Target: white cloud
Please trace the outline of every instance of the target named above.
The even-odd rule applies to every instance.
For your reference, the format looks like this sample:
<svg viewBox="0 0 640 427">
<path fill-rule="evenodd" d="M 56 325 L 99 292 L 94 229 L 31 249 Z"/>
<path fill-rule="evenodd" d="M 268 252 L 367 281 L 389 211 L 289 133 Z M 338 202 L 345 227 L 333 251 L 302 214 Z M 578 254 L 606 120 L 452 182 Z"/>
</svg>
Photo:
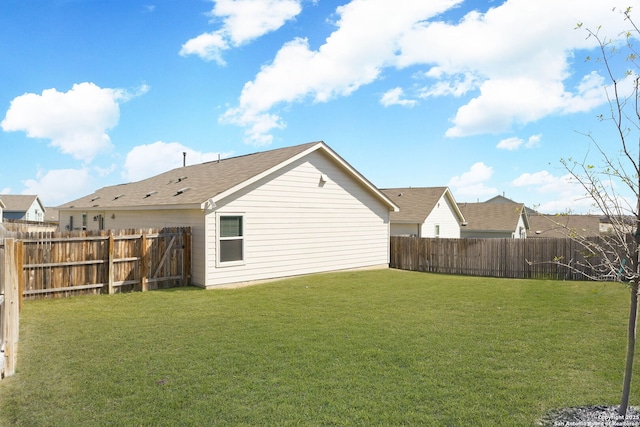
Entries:
<svg viewBox="0 0 640 427">
<path fill-rule="evenodd" d="M 266 133 L 285 125 L 277 114 L 268 112 L 278 104 L 297 102 L 307 99 L 317 102 L 325 102 L 339 96 L 348 96 L 360 87 L 376 80 L 384 67 L 392 65 L 403 33 L 410 31 L 415 23 L 445 11 L 462 0 L 441 0 L 437 1 L 407 0 L 392 2 L 385 0 L 355 0 L 337 8 L 336 12 L 339 17 L 337 28 L 318 50 L 311 50 L 307 39 L 297 38 L 287 43 L 280 49 L 271 63 L 262 67 L 252 82 L 246 83 L 240 96 L 239 106 L 230 109 L 220 118 L 223 122 L 235 124 L 253 129 L 248 135 L 247 142 L 255 144 L 270 140 Z M 261 133 L 255 133 L 258 127 Z"/>
<path fill-rule="evenodd" d="M 492 176 L 494 172 L 492 167 L 488 166 L 481 162 L 477 162 L 471 166 L 470 170 L 462 174 L 462 175 L 451 178 L 447 185 L 447 186 L 452 188 L 453 193 L 458 197 L 471 197 L 475 198 L 490 195 L 494 195 L 499 192 L 497 189 L 486 185 L 486 183 Z"/>
<path fill-rule="evenodd" d="M 209 16 L 223 20 L 222 28 L 216 31 L 202 34 L 185 42 L 180 51 L 180 55 L 184 56 L 194 54 L 208 61 L 213 60 L 224 66 L 224 62 L 222 52 L 234 46 L 238 46 L 247 43 L 279 28 L 301 12 L 300 0 L 214 0 L 214 6 Z"/>
<path fill-rule="evenodd" d="M 221 65 L 225 65 L 225 63 L 220 52 L 229 48 L 229 46 L 227 42 L 221 34 L 215 32 L 211 33 L 205 33 L 189 40 L 183 44 L 179 54 L 183 56 L 194 54 L 199 56 L 206 61 L 215 61 Z"/>
<path fill-rule="evenodd" d="M 526 148 L 531 148 L 538 147 L 540 144 L 541 139 L 542 141 L 542 134 L 538 134 L 530 136 L 525 145 Z"/>
<path fill-rule="evenodd" d="M 452 119 L 452 125 L 446 134 L 451 137 L 503 132 L 550 115 L 587 111 L 603 103 L 603 79 L 595 73 L 585 76 L 577 87 L 565 87 L 570 78 L 583 78 L 571 75 L 570 67 L 578 50 L 595 48 L 595 39 L 587 39 L 584 31 L 573 29 L 579 20 L 592 29 L 602 25 L 608 35 L 617 37 L 625 24 L 619 13 L 610 13 L 613 6 L 626 7 L 620 0 L 602 0 L 597 2 L 544 0 L 508 0 L 484 13 L 471 12 L 458 22 L 437 21 L 439 14 L 460 4 L 462 0 L 403 0 L 396 2 L 381 0 L 354 0 L 336 9 L 338 19 L 335 30 L 317 50 L 311 50 L 307 39 L 297 38 L 283 45 L 270 63 L 262 67 L 253 80 L 245 84 L 237 107 L 229 108 L 220 121 L 252 129 L 248 134 L 248 142 L 268 143 L 271 139 L 268 133 L 285 125 L 278 112 L 272 110 L 284 104 L 307 101 L 325 102 L 337 97 L 350 95 L 361 87 L 379 79 L 387 68 L 426 67 L 422 76 L 435 80 L 420 90 L 420 98 L 443 96 L 462 97 L 473 93 L 473 98 L 465 100 Z M 392 102 L 396 88 L 387 93 Z"/>
<path fill-rule="evenodd" d="M 417 100 L 402 99 L 404 95 L 403 88 L 397 87 L 384 93 L 380 100 L 381 104 L 386 107 L 395 105 L 399 105 L 408 107 L 412 107 L 417 104 Z"/>
<path fill-rule="evenodd" d="M 44 90 L 42 94 L 28 93 L 12 99 L 9 109 L 0 125 L 4 131 L 23 131 L 31 138 L 50 139 L 51 145 L 81 161 L 89 162 L 99 153 L 110 150 L 112 145 L 107 131 L 115 126 L 119 120 L 119 103 L 127 101 L 136 96 L 140 96 L 149 89 L 145 84 L 133 92 L 120 89 L 101 88 L 92 83 L 75 84 L 68 92 L 60 92 L 54 88 Z"/>
<path fill-rule="evenodd" d="M 545 170 L 534 173 L 524 173 L 512 181 L 511 185 L 515 187 L 526 189 L 529 194 L 531 194 L 530 199 L 533 200 L 538 196 L 548 201 L 534 208 L 540 212 L 547 213 L 561 213 L 566 212 L 579 213 L 595 213 L 592 200 L 585 196 L 585 189 L 577 183 L 569 173 L 561 176 L 556 176 Z"/>
<path fill-rule="evenodd" d="M 512 137 L 503 139 L 497 144 L 496 148 L 511 151 L 519 150 L 518 149 L 523 146 L 526 148 L 533 148 L 538 146 L 541 140 L 542 135 L 540 134 L 530 136 L 526 142 L 522 138 L 516 137 Z"/>
<path fill-rule="evenodd" d="M 65 169 L 51 170 L 45 173 L 39 173 L 36 179 L 30 179 L 22 182 L 25 187 L 21 194 L 37 194 L 45 206 L 57 206 L 66 202 L 90 193 L 93 189 L 93 180 L 91 171 L 85 167 L 81 169 Z"/>
<path fill-rule="evenodd" d="M 515 137 L 512 137 L 501 140 L 496 147 L 500 149 L 503 149 L 511 151 L 517 150 L 524 142 L 521 138 Z"/>
<path fill-rule="evenodd" d="M 432 85 L 426 87 L 421 90 L 420 97 L 423 98 L 447 96 L 461 97 L 471 91 L 477 89 L 480 83 L 480 79 L 476 76 L 469 72 L 451 76 L 443 72 L 437 67 L 435 67 L 423 75 L 441 80 Z"/>
<path fill-rule="evenodd" d="M 123 179 L 131 182 L 147 178 L 167 171 L 182 166 L 184 160 L 183 153 L 187 152 L 186 159 L 186 165 L 198 164 L 209 161 L 217 160 L 219 153 L 202 153 L 191 149 L 177 142 L 171 142 L 167 143 L 160 141 L 149 144 L 136 146 L 127 154 L 122 175 Z M 221 154 L 222 158 L 228 156 L 228 154 Z"/>
<path fill-rule="evenodd" d="M 459 23 L 423 22 L 416 26 L 416 31 L 407 33 L 398 62 L 405 67 L 421 63 L 437 65 L 439 71 L 434 76 L 472 75 L 480 82 L 478 95 L 459 109 L 447 134 L 452 137 L 505 131 L 516 125 L 532 122 L 550 114 L 560 114 L 577 110 L 584 111 L 602 103 L 602 86 L 578 87 L 573 94 L 565 88 L 564 83 L 569 76 L 569 66 L 575 50 L 595 47 L 595 39 L 586 39 L 586 32 L 574 30 L 576 22 L 582 21 L 591 29 L 601 25 L 613 36 L 617 36 L 625 23 L 619 13 L 610 13 L 614 5 L 625 6 L 620 1 L 614 0 L 586 3 L 579 0 L 565 0 L 561 2 L 546 0 L 531 2 L 527 0 L 508 0 L 502 4 L 483 13 L 471 12 Z M 440 80 L 435 86 L 444 84 Z M 593 75 L 589 80 L 596 82 Z"/>
</svg>

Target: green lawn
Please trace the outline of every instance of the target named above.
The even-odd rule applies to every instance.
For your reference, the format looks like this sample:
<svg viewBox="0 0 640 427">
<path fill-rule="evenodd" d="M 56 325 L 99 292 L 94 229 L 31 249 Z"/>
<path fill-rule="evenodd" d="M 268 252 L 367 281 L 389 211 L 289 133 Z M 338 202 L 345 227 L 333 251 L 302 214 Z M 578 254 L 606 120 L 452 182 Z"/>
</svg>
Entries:
<svg viewBox="0 0 640 427">
<path fill-rule="evenodd" d="M 624 363 L 628 292 L 621 284 L 478 278 L 382 270 L 309 276 L 238 289 L 211 291 L 186 289 L 26 302 L 23 306 L 18 374 L 0 382 L 0 426 L 95 426 L 315 425 L 532 426 L 547 411 L 559 407 L 618 403 Z M 640 403 L 640 380 L 635 380 L 630 404 Z"/>
</svg>

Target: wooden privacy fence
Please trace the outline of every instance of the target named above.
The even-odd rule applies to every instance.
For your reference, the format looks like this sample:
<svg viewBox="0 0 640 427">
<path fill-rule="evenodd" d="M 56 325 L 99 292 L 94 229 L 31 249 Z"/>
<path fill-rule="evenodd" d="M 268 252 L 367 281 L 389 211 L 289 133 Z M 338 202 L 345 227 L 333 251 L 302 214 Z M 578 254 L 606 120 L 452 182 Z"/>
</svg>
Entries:
<svg viewBox="0 0 640 427">
<path fill-rule="evenodd" d="M 14 260 L 16 257 L 16 250 L 20 250 L 20 244 L 15 244 L 14 239 L 8 239 L 4 240 L 0 233 L 0 378 L 13 375 L 16 367 L 19 333 L 19 301 L 18 272 L 16 264 Z"/>
<path fill-rule="evenodd" d="M 584 259 L 584 247 L 576 241 L 568 238 L 492 239 L 469 238 L 461 239 L 444 239 L 391 236 L 390 267 L 399 269 L 438 273 L 511 278 L 538 278 L 568 280 L 586 280 L 586 275 L 552 261 L 559 259 L 565 262 L 572 260 L 572 264 L 576 269 Z M 584 267 L 583 272 L 588 275 L 597 276 L 595 272 Z"/>
<path fill-rule="evenodd" d="M 104 293 L 109 294 L 126 291 L 142 291 L 188 285 L 191 277 L 191 249 L 190 228 L 162 228 L 164 229 L 113 230 L 97 232 L 33 233 L 25 234 L 17 233 L 17 238 L 22 244 L 22 255 L 18 269 L 21 273 L 19 278 L 20 296 L 29 299 L 52 298 L 75 295 Z"/>
<path fill-rule="evenodd" d="M 19 325 L 19 314 L 23 298 L 32 299 L 53 298 L 83 294 L 112 293 L 137 290 L 141 291 L 189 285 L 191 276 L 191 228 L 171 228 L 140 230 L 125 230 L 102 232 L 30 233 L 8 232 L 0 225 L 0 378 L 14 374 L 17 360 Z"/>
</svg>

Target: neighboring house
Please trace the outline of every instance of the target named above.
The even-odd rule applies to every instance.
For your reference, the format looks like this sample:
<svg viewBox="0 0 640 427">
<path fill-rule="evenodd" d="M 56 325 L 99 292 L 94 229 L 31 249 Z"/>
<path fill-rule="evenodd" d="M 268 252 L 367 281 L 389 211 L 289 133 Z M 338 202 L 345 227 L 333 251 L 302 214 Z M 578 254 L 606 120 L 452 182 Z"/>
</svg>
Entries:
<svg viewBox="0 0 640 427">
<path fill-rule="evenodd" d="M 43 222 L 44 220 L 45 209 L 38 196 L 34 195 L 2 195 L 2 200 L 4 204 L 3 213 L 3 219 L 37 222 Z"/>
<path fill-rule="evenodd" d="M 613 234 L 617 231 L 618 232 L 633 234 L 635 233 L 638 227 L 636 218 L 631 215 L 626 215 L 622 216 L 611 217 L 601 216 L 599 225 L 600 227 L 600 235 L 608 235 Z"/>
<path fill-rule="evenodd" d="M 58 207 L 60 229 L 109 229 L 190 226 L 192 230 L 192 284 L 207 287 L 313 273 L 356 268 L 389 267 L 389 215 L 399 207 L 322 141 L 306 144 L 178 168 L 138 182 L 105 187 L 92 194 Z"/>
<path fill-rule="evenodd" d="M 454 238 L 460 238 L 460 229 L 465 220 L 450 190 L 446 187 L 429 187 L 427 188 L 394 188 L 381 190 L 400 208 L 400 211 L 391 213 L 391 235 L 398 236 L 404 236 Z"/>
<path fill-rule="evenodd" d="M 495 196 L 490 199 L 487 200 L 483 203 L 518 203 L 508 198 L 503 195 L 497 195 L 499 196 Z"/>
<path fill-rule="evenodd" d="M 503 195 L 497 195 L 499 196 L 494 196 L 494 197 L 485 201 L 484 203 L 518 203 L 508 198 Z M 535 210 L 525 206 L 525 210 L 528 216 L 534 215 L 538 213 Z"/>
<path fill-rule="evenodd" d="M 6 207 L 4 203 L 0 197 L 0 223 L 2 223 L 3 219 L 3 211 Z"/>
<path fill-rule="evenodd" d="M 519 203 L 459 203 L 458 205 L 466 221 L 467 225 L 461 228 L 461 238 L 526 238 L 529 227 L 529 221 L 525 206 Z"/>
<path fill-rule="evenodd" d="M 57 224 L 59 220 L 58 216 L 59 214 L 58 209 L 54 207 L 46 207 L 45 210 L 45 222 L 47 222 L 53 224 Z"/>
<path fill-rule="evenodd" d="M 537 214 L 533 215 L 529 215 L 530 231 L 527 236 L 530 238 L 550 238 L 583 237 L 592 237 L 601 235 L 600 217 L 593 215 L 550 215 Z"/>
</svg>

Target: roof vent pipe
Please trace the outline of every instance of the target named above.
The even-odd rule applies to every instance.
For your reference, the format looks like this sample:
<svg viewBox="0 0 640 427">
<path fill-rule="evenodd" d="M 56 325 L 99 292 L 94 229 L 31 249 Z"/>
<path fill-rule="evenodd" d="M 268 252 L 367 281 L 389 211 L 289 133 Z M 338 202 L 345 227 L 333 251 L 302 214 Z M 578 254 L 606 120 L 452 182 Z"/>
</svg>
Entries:
<svg viewBox="0 0 640 427">
<path fill-rule="evenodd" d="M 186 157 L 187 153 L 185 152 L 183 152 L 183 167 L 187 166 L 186 165 Z"/>
</svg>

